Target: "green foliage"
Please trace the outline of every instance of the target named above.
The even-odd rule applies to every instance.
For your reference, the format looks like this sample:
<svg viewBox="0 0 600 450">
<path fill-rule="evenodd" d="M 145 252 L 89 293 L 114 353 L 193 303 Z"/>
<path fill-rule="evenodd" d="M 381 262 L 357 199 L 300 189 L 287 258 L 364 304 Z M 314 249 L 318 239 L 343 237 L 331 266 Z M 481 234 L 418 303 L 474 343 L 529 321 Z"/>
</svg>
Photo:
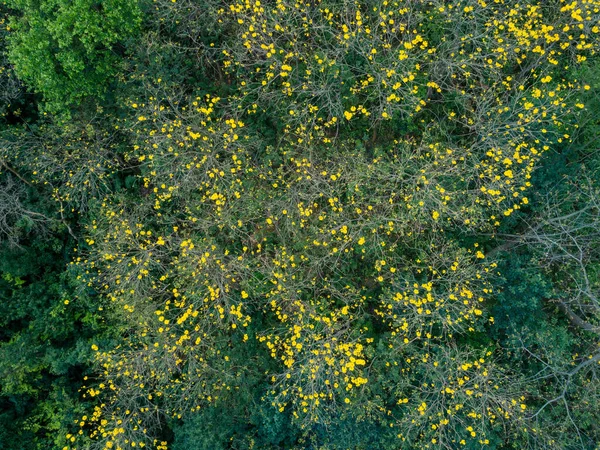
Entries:
<svg viewBox="0 0 600 450">
<path fill-rule="evenodd" d="M 549 282 L 532 263 L 530 255 L 513 254 L 505 254 L 498 271 L 503 274 L 503 280 L 497 284 L 499 291 L 496 297 L 496 302 L 492 313 L 495 320 L 493 329 L 499 338 L 503 336 L 508 336 L 514 331 L 514 327 L 523 328 L 535 328 L 537 324 L 544 320 L 543 305 L 544 300 L 550 295 L 551 289 Z"/>
<path fill-rule="evenodd" d="M 118 74 L 120 62 L 118 45 L 136 33 L 139 28 L 141 19 L 138 2 L 126 0 L 11 0 L 9 4 L 13 11 L 10 23 L 12 33 L 9 38 L 9 57 L 19 77 L 28 83 L 34 91 L 42 94 L 47 102 L 46 107 L 49 111 L 57 111 L 76 104 L 85 97 L 103 95 L 111 78 Z"/>
<path fill-rule="evenodd" d="M 93 314 L 85 298 L 77 297 L 69 276 L 65 270 L 71 254 L 69 247 L 73 244 L 67 233 L 61 234 L 43 234 L 38 237 L 30 235 L 22 238 L 18 247 L 0 243 L 0 403 L 2 407 L 0 418 L 0 440 L 3 448 L 12 450 L 60 448 L 64 445 L 68 427 L 84 411 L 78 391 L 90 363 L 91 351 L 89 341 L 101 328 L 97 315 Z"/>
<path fill-rule="evenodd" d="M 4 121 L 12 105 L 14 107 L 21 93 L 20 84 L 19 80 L 15 74 L 8 60 L 7 50 L 6 45 L 10 27 L 8 25 L 8 10 L 5 3 L 0 3 L 0 120 Z"/>
</svg>

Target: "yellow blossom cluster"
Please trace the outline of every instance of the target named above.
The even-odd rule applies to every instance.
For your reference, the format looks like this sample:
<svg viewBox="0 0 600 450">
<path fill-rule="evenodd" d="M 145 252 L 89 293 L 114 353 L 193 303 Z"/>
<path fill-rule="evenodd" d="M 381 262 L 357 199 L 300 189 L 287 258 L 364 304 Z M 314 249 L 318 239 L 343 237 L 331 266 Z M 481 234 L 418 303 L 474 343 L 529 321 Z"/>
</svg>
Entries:
<svg viewBox="0 0 600 450">
<path fill-rule="evenodd" d="M 235 0 L 205 13 L 231 34 L 200 49 L 229 86 L 220 93 L 168 95 L 162 79 L 146 80 L 149 95 L 127 98 L 128 116 L 118 124 L 130 145 L 122 157 L 131 168 L 136 202 L 119 190 L 97 197 L 78 259 L 73 264 L 127 331 L 125 342 L 116 348 L 98 350 L 97 361 L 103 372 L 99 380 L 83 390 L 86 396 L 103 399 L 91 419 L 83 420 L 80 428 L 107 448 L 166 445 L 152 437 L 153 417 L 178 417 L 207 405 L 236 390 L 248 356 L 236 349 L 257 345 L 269 358 L 261 363 L 270 386 L 263 399 L 304 425 L 327 422 L 346 408 L 363 408 L 387 425 L 402 428 L 397 438 L 425 448 L 456 448 L 489 444 L 486 429 L 522 415 L 521 399 L 486 348 L 481 356 L 455 349 L 455 340 L 482 329 L 494 320 L 486 309 L 493 292 L 490 281 L 498 268 L 482 246 L 457 239 L 467 233 L 494 233 L 505 218 L 527 206 L 531 175 L 551 145 L 569 141 L 580 104 L 576 94 L 586 83 L 563 78 L 567 65 L 582 64 L 597 53 L 600 2 L 581 0 L 551 8 L 500 0 L 343 2 Z M 77 171 L 60 201 L 71 202 L 78 189 L 98 179 Z M 369 393 L 374 379 L 395 405 Z M 161 15 L 181 7 L 176 1 L 156 6 Z"/>
</svg>

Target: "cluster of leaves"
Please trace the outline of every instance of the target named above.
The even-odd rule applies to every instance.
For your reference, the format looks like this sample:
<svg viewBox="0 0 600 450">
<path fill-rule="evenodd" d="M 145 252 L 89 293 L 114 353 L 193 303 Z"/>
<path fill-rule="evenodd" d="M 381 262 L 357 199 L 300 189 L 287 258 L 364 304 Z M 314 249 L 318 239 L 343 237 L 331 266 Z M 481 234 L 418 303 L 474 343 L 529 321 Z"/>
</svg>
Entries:
<svg viewBox="0 0 600 450">
<path fill-rule="evenodd" d="M 137 2 L 116 0 L 100 1 L 83 0 L 79 1 L 61 0 L 10 0 L 7 5 L 14 11 L 9 22 L 13 32 L 8 38 L 10 61 L 17 75 L 35 91 L 43 95 L 48 110 L 56 112 L 65 107 L 75 104 L 83 98 L 104 93 L 108 82 L 115 74 L 120 61 L 116 45 L 133 35 L 140 25 L 140 10 Z"/>
<path fill-rule="evenodd" d="M 33 440 L 69 449 L 186 448 L 591 448 L 600 441 L 597 371 L 600 358 L 598 154 L 593 150 L 598 108 L 594 64 L 598 61 L 600 4 L 594 0 L 544 2 L 424 1 L 206 1 L 156 0 L 152 3 L 12 0 L 4 64 L 39 94 L 41 114 L 3 125 L 0 152 L 0 237 L 8 238 L 4 255 L 16 266 L 1 269 L 12 320 L 1 348 L 21 378 L 0 377 L 4 398 L 27 391 L 40 412 L 26 418 Z M 48 296 L 37 295 L 29 264 L 49 245 L 52 262 L 39 276 Z M 38 356 L 35 367 L 14 359 L 20 345 Z M 17 314 L 32 297 L 39 303 L 25 315 Z M 25 260 L 10 257 L 19 244 Z M 61 357 L 48 349 L 69 348 Z"/>
<path fill-rule="evenodd" d="M 1 301 L 0 366 L 0 402 L 2 409 L 0 416 L 0 441 L 5 448 L 26 448 L 31 449 L 62 448 L 66 442 L 65 436 L 72 422 L 85 413 L 85 406 L 80 400 L 79 388 L 92 360 L 91 338 L 97 339 L 102 329 L 102 319 L 95 309 L 93 302 L 77 302 L 76 291 L 64 269 L 72 254 L 73 242 L 61 223 L 45 223 L 45 233 L 38 227 L 32 232 L 28 232 L 27 224 L 15 224 L 21 229 L 18 246 L 14 241 L 4 241 L 0 246 L 0 295 Z M 31 192 L 22 202 L 28 208 L 44 208 Z"/>
</svg>

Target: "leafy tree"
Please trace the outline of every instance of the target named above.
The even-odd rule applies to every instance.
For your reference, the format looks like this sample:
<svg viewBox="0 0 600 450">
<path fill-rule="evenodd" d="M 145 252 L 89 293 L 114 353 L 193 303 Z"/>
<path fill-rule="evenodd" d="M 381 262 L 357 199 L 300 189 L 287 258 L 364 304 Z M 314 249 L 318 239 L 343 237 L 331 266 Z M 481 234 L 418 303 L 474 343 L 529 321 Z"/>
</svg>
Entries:
<svg viewBox="0 0 600 450">
<path fill-rule="evenodd" d="M 2 404 L 1 427 L 5 433 L 0 439 L 5 449 L 34 449 L 57 448 L 65 445 L 69 426 L 84 410 L 79 398 L 78 390 L 89 367 L 91 351 L 89 340 L 101 328 L 98 317 L 84 299 L 76 296 L 65 270 L 70 254 L 68 246 L 73 244 L 63 229 L 61 233 L 40 235 L 36 238 L 29 236 L 22 239 L 17 247 L 4 243 L 0 248 L 0 327 L 0 400 Z"/>
<path fill-rule="evenodd" d="M 109 0 L 105 1 L 79 0 L 10 0 L 9 5 L 13 11 L 10 23 L 13 32 L 9 37 L 9 57 L 19 77 L 30 85 L 33 90 L 42 94 L 46 100 L 46 107 L 53 112 L 74 105 L 85 97 L 105 94 L 108 83 L 118 73 L 121 60 L 118 56 L 119 45 L 138 31 L 141 19 L 139 4 L 135 1 Z"/>
</svg>

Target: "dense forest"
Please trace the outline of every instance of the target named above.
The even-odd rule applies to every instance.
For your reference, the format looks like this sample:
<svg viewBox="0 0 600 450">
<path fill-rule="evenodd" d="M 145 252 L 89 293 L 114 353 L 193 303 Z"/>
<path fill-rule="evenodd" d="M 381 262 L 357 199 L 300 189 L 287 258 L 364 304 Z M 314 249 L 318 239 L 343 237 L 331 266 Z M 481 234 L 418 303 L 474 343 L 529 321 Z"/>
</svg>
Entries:
<svg viewBox="0 0 600 450">
<path fill-rule="evenodd" d="M 160 450 L 333 449 L 600 449 L 600 0 L 0 0 L 0 448 L 4 450 L 84 450 L 144 448 Z"/>
</svg>

